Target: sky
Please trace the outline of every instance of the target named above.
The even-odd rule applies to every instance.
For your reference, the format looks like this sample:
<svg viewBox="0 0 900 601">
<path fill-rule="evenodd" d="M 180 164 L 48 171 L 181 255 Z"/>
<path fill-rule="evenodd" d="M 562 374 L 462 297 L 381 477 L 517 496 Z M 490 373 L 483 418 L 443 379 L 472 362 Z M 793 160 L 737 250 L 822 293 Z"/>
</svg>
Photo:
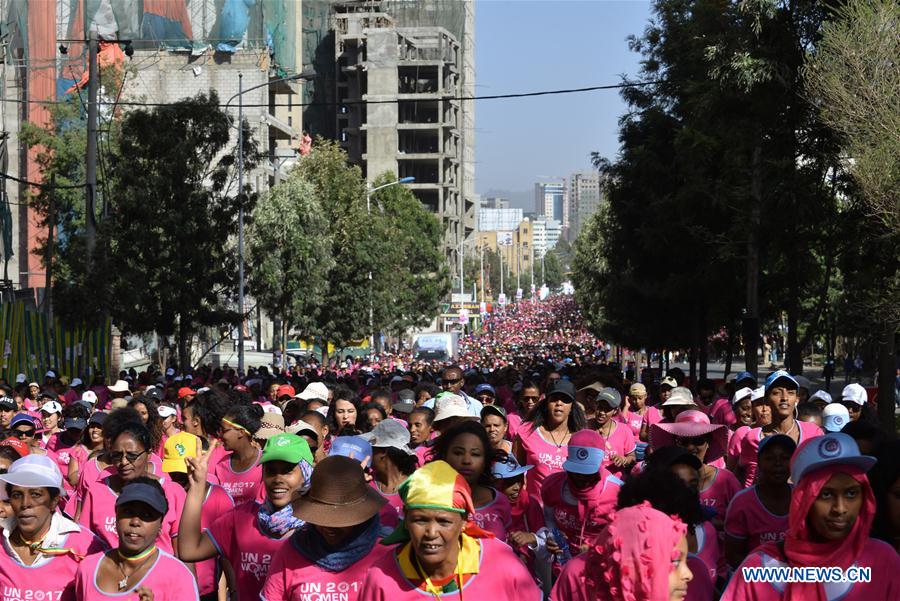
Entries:
<svg viewBox="0 0 900 601">
<path fill-rule="evenodd" d="M 634 75 L 638 72 L 640 56 L 628 50 L 626 37 L 631 34 L 641 35 L 650 17 L 650 3 L 642 1 L 569 0 L 476 0 L 476 95 L 514 93 L 620 83 L 622 74 Z M 542 176 L 565 176 L 573 172 L 590 168 L 590 152 L 597 151 L 611 159 L 617 152 L 617 120 L 625 111 L 625 105 L 615 90 L 521 99 L 483 100 L 476 103 L 476 192 L 483 194 L 499 191 L 532 193 L 534 183 Z"/>
</svg>

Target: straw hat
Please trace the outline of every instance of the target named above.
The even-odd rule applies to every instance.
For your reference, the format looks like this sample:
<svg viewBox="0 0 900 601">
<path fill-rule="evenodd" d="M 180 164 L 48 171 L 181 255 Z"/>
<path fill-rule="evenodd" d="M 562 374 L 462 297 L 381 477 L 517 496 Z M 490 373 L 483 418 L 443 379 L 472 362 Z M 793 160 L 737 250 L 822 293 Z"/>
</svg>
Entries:
<svg viewBox="0 0 900 601">
<path fill-rule="evenodd" d="M 313 471 L 309 489 L 294 502 L 294 515 L 310 524 L 332 527 L 345 527 L 354 526 L 365 522 L 378 513 L 388 501 L 373 488 L 366 483 L 363 470 L 358 461 L 344 456 L 332 455 L 319 462 Z"/>
<path fill-rule="evenodd" d="M 728 435 L 726 426 L 719 424 L 711 424 L 708 416 L 703 412 L 696 410 L 687 410 L 678 415 L 674 423 L 658 423 L 651 426 L 650 438 L 653 449 L 676 444 L 675 437 L 686 438 L 703 436 L 711 434 L 709 445 L 704 460 L 707 464 L 725 455 L 727 445 Z"/>
</svg>

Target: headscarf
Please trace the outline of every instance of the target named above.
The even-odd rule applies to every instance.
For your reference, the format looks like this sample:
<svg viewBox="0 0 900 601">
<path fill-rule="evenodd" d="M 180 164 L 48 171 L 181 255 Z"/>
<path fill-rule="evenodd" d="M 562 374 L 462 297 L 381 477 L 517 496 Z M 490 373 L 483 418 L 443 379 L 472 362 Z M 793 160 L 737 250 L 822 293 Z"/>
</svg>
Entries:
<svg viewBox="0 0 900 601">
<path fill-rule="evenodd" d="M 403 503 L 404 514 L 413 509 L 427 509 L 448 511 L 462 514 L 470 518 L 476 513 L 470 487 L 463 477 L 445 461 L 439 460 L 428 463 L 417 470 L 398 487 L 398 492 Z M 401 520 L 393 533 L 383 539 L 382 544 L 388 545 L 411 540 L 405 525 L 405 520 Z M 481 529 L 469 519 L 464 528 L 464 533 L 476 538 L 484 538 L 493 537 L 493 534 Z"/>
<path fill-rule="evenodd" d="M 678 517 L 667 515 L 655 509 L 646 501 L 642 504 L 619 510 L 599 536 L 594 547 L 590 550 L 585 571 L 587 587 L 595 599 L 607 601 L 667 601 L 669 597 L 669 578 L 672 562 L 678 558 L 677 544 L 685 535 L 687 528 Z"/>
<path fill-rule="evenodd" d="M 792 494 L 787 531 L 782 550 L 777 543 L 767 543 L 761 550 L 771 557 L 785 557 L 791 567 L 803 567 L 837 566 L 846 571 L 860 556 L 867 542 L 876 507 L 874 495 L 864 470 L 852 465 L 827 465 L 806 474 L 794 487 Z M 858 517 L 847 537 L 839 541 L 818 542 L 812 539 L 808 523 L 808 514 L 814 502 L 829 479 L 837 472 L 845 473 L 855 479 L 862 487 L 863 503 Z M 787 583 L 783 599 L 787 601 L 827 601 L 827 596 L 822 583 Z"/>
</svg>

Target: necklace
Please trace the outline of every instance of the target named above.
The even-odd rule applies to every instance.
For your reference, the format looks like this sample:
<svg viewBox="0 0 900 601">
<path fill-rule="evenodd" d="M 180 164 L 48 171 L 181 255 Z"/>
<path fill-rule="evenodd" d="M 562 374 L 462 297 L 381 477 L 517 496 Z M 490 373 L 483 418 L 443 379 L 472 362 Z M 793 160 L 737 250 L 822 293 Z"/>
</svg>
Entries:
<svg viewBox="0 0 900 601">
<path fill-rule="evenodd" d="M 426 575 L 420 566 L 417 557 L 413 551 L 410 555 L 411 562 L 417 574 L 424 582 L 426 587 L 426 591 L 430 593 L 435 600 L 441 599 L 443 591 L 432 583 L 430 577 Z M 459 595 L 461 601 L 463 600 L 463 595 L 462 591 L 463 585 L 460 570 L 459 560 L 458 559 L 454 577 L 455 578 Z"/>
<path fill-rule="evenodd" d="M 796 419 L 793 419 L 793 425 L 785 432 L 779 432 L 777 428 L 773 428 L 773 431 L 769 435 L 783 434 L 793 439 L 792 432 L 798 427 L 798 423 Z"/>
<path fill-rule="evenodd" d="M 567 434 L 563 434 L 562 441 L 557 441 L 552 431 L 544 427 L 545 430 L 550 437 L 554 445 L 556 445 L 558 451 L 565 443 L 566 435 Z"/>
<path fill-rule="evenodd" d="M 124 556 L 117 548 L 116 552 L 118 557 L 128 563 L 136 564 L 130 575 L 126 574 L 121 564 L 115 563 L 123 577 L 118 583 L 118 590 L 123 591 L 128 589 L 128 582 L 131 577 L 142 569 L 147 559 L 158 549 L 154 543 L 151 547 L 135 556 L 131 557 Z"/>
</svg>

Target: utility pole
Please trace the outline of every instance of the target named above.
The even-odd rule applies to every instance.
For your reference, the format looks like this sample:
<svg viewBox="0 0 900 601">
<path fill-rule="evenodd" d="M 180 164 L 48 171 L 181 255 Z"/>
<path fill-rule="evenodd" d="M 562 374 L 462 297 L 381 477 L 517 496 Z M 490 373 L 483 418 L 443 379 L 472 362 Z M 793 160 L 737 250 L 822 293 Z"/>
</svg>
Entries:
<svg viewBox="0 0 900 601">
<path fill-rule="evenodd" d="M 464 237 L 461 233 L 460 239 L 459 254 L 459 266 L 460 288 L 460 293 L 461 295 L 465 293 L 464 286 L 464 264 L 463 266 L 464 258 Z"/>
<path fill-rule="evenodd" d="M 502 295 L 504 292 L 504 284 L 503 261 L 503 253 L 498 251 L 498 255 L 500 260 L 500 294 Z"/>
<path fill-rule="evenodd" d="M 485 291 L 484 270 L 484 247 L 483 243 L 480 247 L 480 274 L 481 286 L 480 284 L 481 292 L 481 302 L 484 303 L 485 301 L 485 296 L 484 289 Z"/>
<path fill-rule="evenodd" d="M 243 154 L 243 101 L 242 73 L 239 73 L 238 110 L 238 134 L 237 138 L 238 150 L 238 199 L 239 203 L 238 222 L 238 251 L 239 273 L 239 302 L 238 347 L 238 373 L 243 375 L 245 362 L 244 345 L 244 314 L 245 308 L 244 285 L 244 212 L 243 189 L 243 165 L 244 161 Z"/>
<path fill-rule="evenodd" d="M 93 270 L 93 258 L 96 245 L 96 226 L 95 217 L 97 178 L 98 99 L 99 79 L 98 54 L 98 37 L 96 31 L 90 31 L 89 38 L 89 51 L 88 112 L 86 153 L 85 222 L 86 249 L 88 273 Z"/>
</svg>

